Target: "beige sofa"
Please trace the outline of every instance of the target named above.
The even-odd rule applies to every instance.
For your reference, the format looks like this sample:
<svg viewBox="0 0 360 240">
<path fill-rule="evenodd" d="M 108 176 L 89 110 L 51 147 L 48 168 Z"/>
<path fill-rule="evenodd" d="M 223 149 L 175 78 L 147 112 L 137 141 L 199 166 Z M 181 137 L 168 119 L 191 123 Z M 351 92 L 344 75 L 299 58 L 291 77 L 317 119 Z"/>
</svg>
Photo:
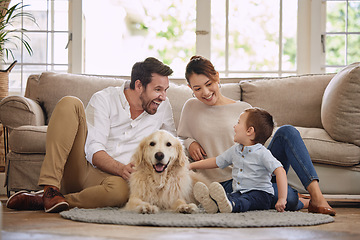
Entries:
<svg viewBox="0 0 360 240">
<path fill-rule="evenodd" d="M 320 185 L 324 194 L 360 195 L 360 63 L 355 63 L 342 70 L 338 74 L 308 75 L 278 78 L 254 79 L 241 79 L 235 78 L 222 80 L 221 89 L 224 95 L 236 100 L 243 100 L 254 106 L 265 108 L 273 115 L 278 126 L 286 124 L 294 125 L 300 131 L 321 180 Z M 11 150 L 7 155 L 7 178 L 6 183 L 9 191 L 15 191 L 23 189 L 38 190 L 37 181 L 45 152 L 45 140 L 48 121 L 55 106 L 59 99 L 67 95 L 77 96 L 82 100 L 85 107 L 93 93 L 108 86 L 119 86 L 124 83 L 124 78 L 79 75 L 45 72 L 40 75 L 33 75 L 28 78 L 25 96 L 8 96 L 0 102 L 0 119 L 3 125 L 8 128 L 10 132 L 8 142 Z M 175 122 L 177 127 L 183 103 L 192 96 L 191 90 L 187 87 L 185 79 L 171 79 L 168 95 L 173 108 Z M 294 173 L 289 171 L 289 183 L 303 192 L 305 191 Z"/>
</svg>

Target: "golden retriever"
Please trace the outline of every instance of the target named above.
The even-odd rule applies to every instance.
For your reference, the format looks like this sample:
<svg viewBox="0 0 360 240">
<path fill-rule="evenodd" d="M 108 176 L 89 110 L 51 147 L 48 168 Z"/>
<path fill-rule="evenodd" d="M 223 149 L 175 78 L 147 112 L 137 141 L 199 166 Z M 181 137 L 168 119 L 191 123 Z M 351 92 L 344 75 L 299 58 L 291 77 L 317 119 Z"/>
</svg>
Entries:
<svg viewBox="0 0 360 240">
<path fill-rule="evenodd" d="M 169 133 L 163 130 L 159 130 L 145 138 L 141 141 L 131 160 L 134 165 L 135 171 L 131 175 L 129 180 L 130 190 L 129 200 L 124 209 L 135 211 L 139 213 L 156 213 L 160 210 L 168 210 L 181 213 L 194 213 L 198 211 L 197 203 L 193 195 L 193 185 L 198 181 L 203 182 L 207 185 L 211 184 L 205 177 L 188 169 L 189 162 L 182 145 L 179 139 L 173 136 Z"/>
</svg>

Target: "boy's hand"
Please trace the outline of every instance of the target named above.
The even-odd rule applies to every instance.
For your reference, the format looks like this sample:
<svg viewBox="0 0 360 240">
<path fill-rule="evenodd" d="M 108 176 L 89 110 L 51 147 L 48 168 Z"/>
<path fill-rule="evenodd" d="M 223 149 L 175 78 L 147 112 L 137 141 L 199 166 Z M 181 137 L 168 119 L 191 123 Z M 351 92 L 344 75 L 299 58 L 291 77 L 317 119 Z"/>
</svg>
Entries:
<svg viewBox="0 0 360 240">
<path fill-rule="evenodd" d="M 192 164 L 191 162 L 188 166 L 189 171 L 190 170 L 194 170 L 192 168 Z"/>
<path fill-rule="evenodd" d="M 279 198 L 275 206 L 275 209 L 279 212 L 283 212 L 285 211 L 286 203 L 287 203 L 286 198 Z"/>
<path fill-rule="evenodd" d="M 287 188 L 288 188 L 286 172 L 283 167 L 279 167 L 275 169 L 274 173 L 276 176 L 276 180 L 278 188 L 278 200 L 275 206 L 275 209 L 279 212 L 284 212 L 287 201 Z"/>
</svg>

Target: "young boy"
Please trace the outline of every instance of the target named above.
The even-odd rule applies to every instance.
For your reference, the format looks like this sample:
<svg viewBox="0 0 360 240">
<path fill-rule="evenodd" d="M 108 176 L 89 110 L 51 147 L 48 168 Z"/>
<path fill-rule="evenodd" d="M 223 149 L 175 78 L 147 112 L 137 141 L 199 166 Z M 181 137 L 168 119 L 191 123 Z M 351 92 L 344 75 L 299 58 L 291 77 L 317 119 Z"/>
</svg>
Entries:
<svg viewBox="0 0 360 240">
<path fill-rule="evenodd" d="M 204 184 L 198 181 L 194 187 L 194 193 L 195 197 L 202 205 L 207 213 L 215 213 L 219 211 L 223 213 L 238 212 L 245 212 L 251 210 L 262 210 L 269 209 L 274 199 L 274 191 L 271 181 L 272 174 L 275 174 L 278 187 L 278 200 L 275 206 L 276 210 L 280 212 L 284 211 L 286 205 L 287 191 L 287 180 L 286 173 L 282 165 L 271 153 L 264 145 L 267 139 L 271 136 L 274 126 L 273 118 L 269 113 L 262 109 L 258 108 L 248 108 L 240 115 L 238 123 L 234 127 L 235 134 L 234 141 L 236 144 L 217 157 L 210 158 L 203 160 L 194 162 L 190 164 L 190 169 L 195 169 L 224 168 L 233 164 L 232 176 L 233 180 L 233 193 L 227 194 L 220 183 L 214 182 L 208 187 Z"/>
</svg>

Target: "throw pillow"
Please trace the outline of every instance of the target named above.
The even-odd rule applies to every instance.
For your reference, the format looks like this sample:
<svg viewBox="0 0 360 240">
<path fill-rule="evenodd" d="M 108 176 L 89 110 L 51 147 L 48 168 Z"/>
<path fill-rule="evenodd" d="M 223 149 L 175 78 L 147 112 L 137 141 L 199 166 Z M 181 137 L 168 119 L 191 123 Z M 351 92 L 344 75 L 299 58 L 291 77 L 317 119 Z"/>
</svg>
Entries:
<svg viewBox="0 0 360 240">
<path fill-rule="evenodd" d="M 258 79 L 258 80 L 241 81 L 240 84 L 242 92 L 242 100 L 249 103 L 254 107 L 260 107 L 265 109 L 272 114 L 278 126 L 288 124 L 296 126 L 307 127 L 322 128 L 321 120 L 320 116 L 322 95 L 328 83 L 334 75 L 332 74 L 320 74 L 318 75 L 305 75 L 286 77 Z"/>
<path fill-rule="evenodd" d="M 341 70 L 340 72 L 335 75 L 326 88 L 322 99 L 321 116 L 323 127 L 334 140 L 356 144 L 356 145 L 360 146 L 360 62 L 357 62 L 350 65 Z"/>
</svg>

